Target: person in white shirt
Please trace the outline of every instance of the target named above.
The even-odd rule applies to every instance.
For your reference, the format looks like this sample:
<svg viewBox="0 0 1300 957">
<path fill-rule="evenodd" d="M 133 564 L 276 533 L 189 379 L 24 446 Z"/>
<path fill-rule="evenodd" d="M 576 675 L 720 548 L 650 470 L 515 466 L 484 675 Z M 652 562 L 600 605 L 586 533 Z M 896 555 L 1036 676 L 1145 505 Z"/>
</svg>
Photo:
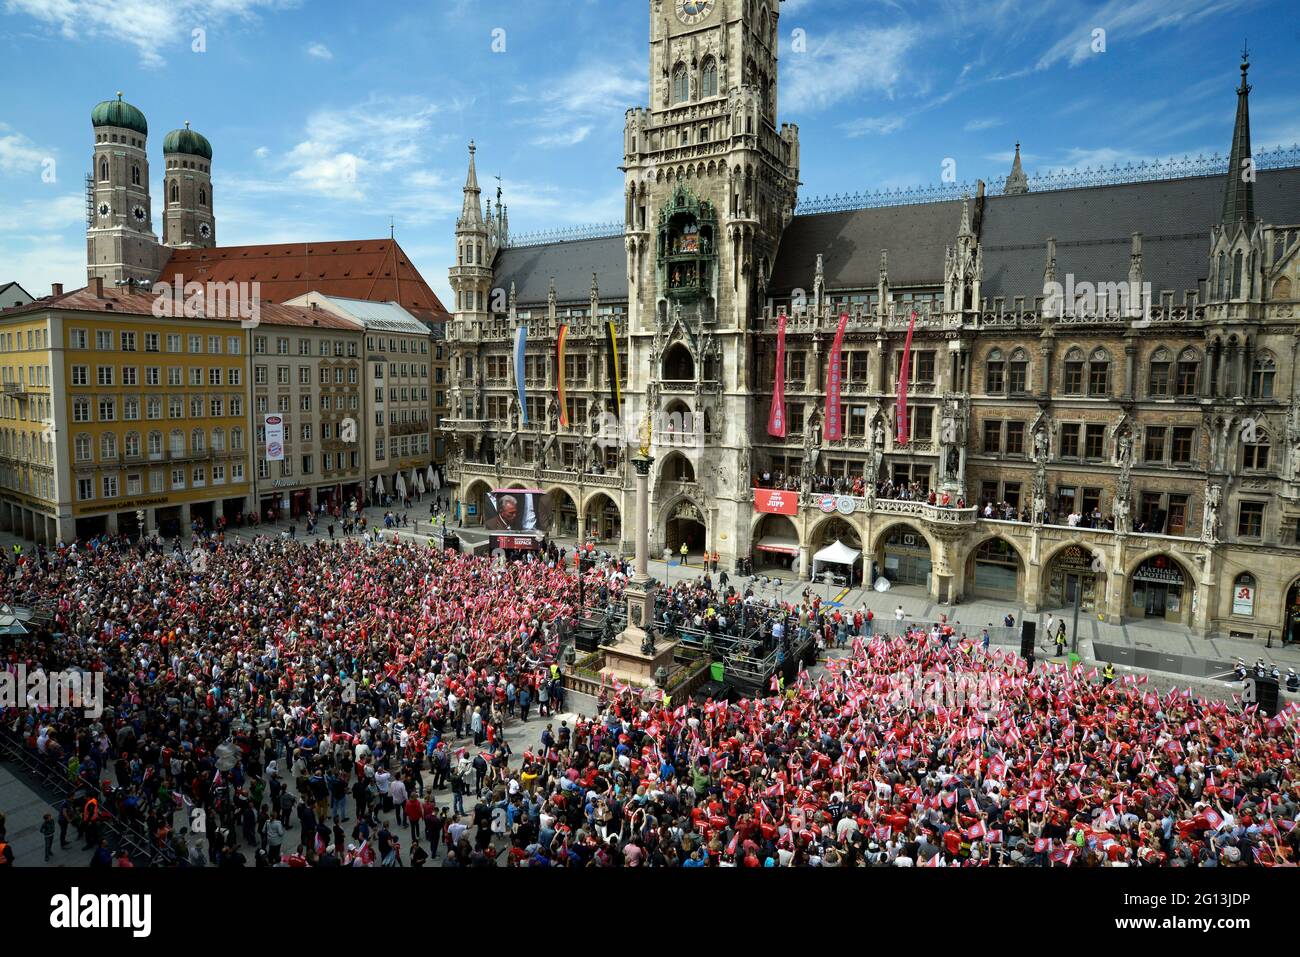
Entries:
<svg viewBox="0 0 1300 957">
<path fill-rule="evenodd" d="M 384 768 L 376 772 L 375 781 L 382 805 L 383 810 L 387 812 L 392 810 L 392 800 L 390 792 L 392 781 L 392 774 Z"/>
<path fill-rule="evenodd" d="M 399 825 L 405 824 L 404 806 L 408 796 L 406 786 L 400 778 L 394 778 L 388 786 L 388 794 L 396 813 Z"/>
</svg>

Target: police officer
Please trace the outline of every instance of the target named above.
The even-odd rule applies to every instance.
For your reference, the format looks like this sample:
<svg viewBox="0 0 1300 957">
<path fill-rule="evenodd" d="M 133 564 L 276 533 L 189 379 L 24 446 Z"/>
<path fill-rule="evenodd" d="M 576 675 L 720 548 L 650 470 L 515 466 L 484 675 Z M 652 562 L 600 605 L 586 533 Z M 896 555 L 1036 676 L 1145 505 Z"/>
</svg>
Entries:
<svg viewBox="0 0 1300 957">
<path fill-rule="evenodd" d="M 684 541 L 681 545 L 679 550 L 681 558 L 681 565 L 685 568 L 688 564 L 688 545 Z"/>
<path fill-rule="evenodd" d="M 1292 667 L 1287 669 L 1286 687 L 1287 691 L 1292 693 L 1300 691 L 1300 677 Z"/>
<path fill-rule="evenodd" d="M 1113 663 L 1107 662 L 1103 672 L 1103 684 L 1108 685 L 1114 682 L 1116 675 Z"/>
</svg>

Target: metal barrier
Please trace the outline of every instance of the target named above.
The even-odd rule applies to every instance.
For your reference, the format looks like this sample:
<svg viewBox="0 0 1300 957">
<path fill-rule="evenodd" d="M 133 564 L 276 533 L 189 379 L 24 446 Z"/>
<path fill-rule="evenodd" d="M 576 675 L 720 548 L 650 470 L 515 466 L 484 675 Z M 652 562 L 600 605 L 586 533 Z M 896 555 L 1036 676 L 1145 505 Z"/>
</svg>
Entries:
<svg viewBox="0 0 1300 957">
<path fill-rule="evenodd" d="M 98 786 L 79 778 L 76 784 L 69 780 L 67 766 L 29 747 L 23 735 L 13 731 L 7 723 L 0 730 L 0 750 L 43 787 L 60 795 L 66 804 L 79 790 L 95 797 L 102 808 L 108 808 L 109 799 Z M 170 847 L 158 847 L 151 840 L 145 829 L 137 823 L 115 815 L 101 823 L 104 829 L 116 837 L 118 846 L 126 848 L 134 860 L 148 865 L 160 858 L 170 863 L 176 859 Z"/>
</svg>

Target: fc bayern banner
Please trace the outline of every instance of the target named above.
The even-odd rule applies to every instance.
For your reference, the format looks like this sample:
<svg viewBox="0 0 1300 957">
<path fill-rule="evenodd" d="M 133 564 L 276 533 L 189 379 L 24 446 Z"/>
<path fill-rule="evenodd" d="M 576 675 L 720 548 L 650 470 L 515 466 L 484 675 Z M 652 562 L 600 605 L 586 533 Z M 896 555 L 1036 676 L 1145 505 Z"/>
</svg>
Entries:
<svg viewBox="0 0 1300 957">
<path fill-rule="evenodd" d="M 557 364 L 556 375 L 559 410 L 559 424 L 563 427 L 569 427 L 569 421 L 567 411 L 566 353 L 567 332 L 569 328 L 568 324 L 560 324 L 557 342 Z"/>
<path fill-rule="evenodd" d="M 282 416 L 278 414 L 266 414 L 264 418 L 266 457 L 267 461 L 283 461 L 285 457 L 284 442 L 284 421 Z"/>
<path fill-rule="evenodd" d="M 525 354 L 527 335 L 527 325 L 520 325 L 516 331 L 514 349 L 515 376 L 521 415 L 521 421 L 524 425 L 528 425 L 525 379 Z"/>
<path fill-rule="evenodd" d="M 612 411 L 615 417 L 621 419 L 622 398 L 621 393 L 621 376 L 616 327 L 614 321 L 607 321 L 607 371 L 610 382 L 610 393 L 613 407 Z"/>
<path fill-rule="evenodd" d="M 906 446 L 909 440 L 909 423 L 907 406 L 910 372 L 910 361 L 915 323 L 917 313 L 913 310 L 910 318 L 898 381 L 897 414 L 897 441 L 900 446 Z"/>
<path fill-rule="evenodd" d="M 768 433 L 774 437 L 785 438 L 787 434 L 787 424 L 785 410 L 785 341 L 787 318 L 783 312 L 778 317 L 777 340 L 774 381 L 774 389 L 768 425 Z"/>
<path fill-rule="evenodd" d="M 842 312 L 839 321 L 830 356 L 827 383 L 827 415 L 824 433 L 827 441 L 837 441 L 843 438 L 841 411 L 841 401 L 843 370 L 842 345 L 849 317 L 848 312 Z"/>
</svg>

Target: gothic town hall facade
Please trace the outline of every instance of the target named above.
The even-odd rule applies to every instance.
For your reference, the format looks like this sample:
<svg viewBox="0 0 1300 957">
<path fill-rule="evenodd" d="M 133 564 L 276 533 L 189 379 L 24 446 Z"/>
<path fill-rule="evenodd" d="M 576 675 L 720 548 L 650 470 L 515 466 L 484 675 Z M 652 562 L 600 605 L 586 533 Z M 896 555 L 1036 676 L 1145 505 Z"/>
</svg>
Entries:
<svg viewBox="0 0 1300 957">
<path fill-rule="evenodd" d="M 554 535 L 630 551 L 634 505 L 632 456 L 647 443 L 653 456 L 649 532 L 652 553 L 716 551 L 726 569 L 780 567 L 821 580 L 817 553 L 835 541 L 861 556 L 850 574 L 922 591 L 941 604 L 982 597 L 1035 611 L 1074 606 L 1112 623 L 1164 619 L 1204 636 L 1300 636 L 1300 167 L 1251 159 L 1246 62 L 1234 95 L 1225 82 L 1222 136 L 1232 146 L 1227 166 L 1103 182 L 1031 183 L 1017 159 L 1005 183 L 923 201 L 797 214 L 800 158 L 798 126 L 778 122 L 778 0 L 650 1 L 649 104 L 627 111 L 624 149 L 625 215 L 621 234 L 512 244 L 506 206 L 481 198 L 472 146 L 452 270 L 450 470 L 462 519 L 473 526 L 492 488 L 544 489 Z M 841 324 L 839 428 L 827 424 L 830 359 Z M 897 434 L 899 379 L 910 325 L 906 442 Z M 785 429 L 768 428 L 776 387 L 783 391 Z"/>
</svg>

